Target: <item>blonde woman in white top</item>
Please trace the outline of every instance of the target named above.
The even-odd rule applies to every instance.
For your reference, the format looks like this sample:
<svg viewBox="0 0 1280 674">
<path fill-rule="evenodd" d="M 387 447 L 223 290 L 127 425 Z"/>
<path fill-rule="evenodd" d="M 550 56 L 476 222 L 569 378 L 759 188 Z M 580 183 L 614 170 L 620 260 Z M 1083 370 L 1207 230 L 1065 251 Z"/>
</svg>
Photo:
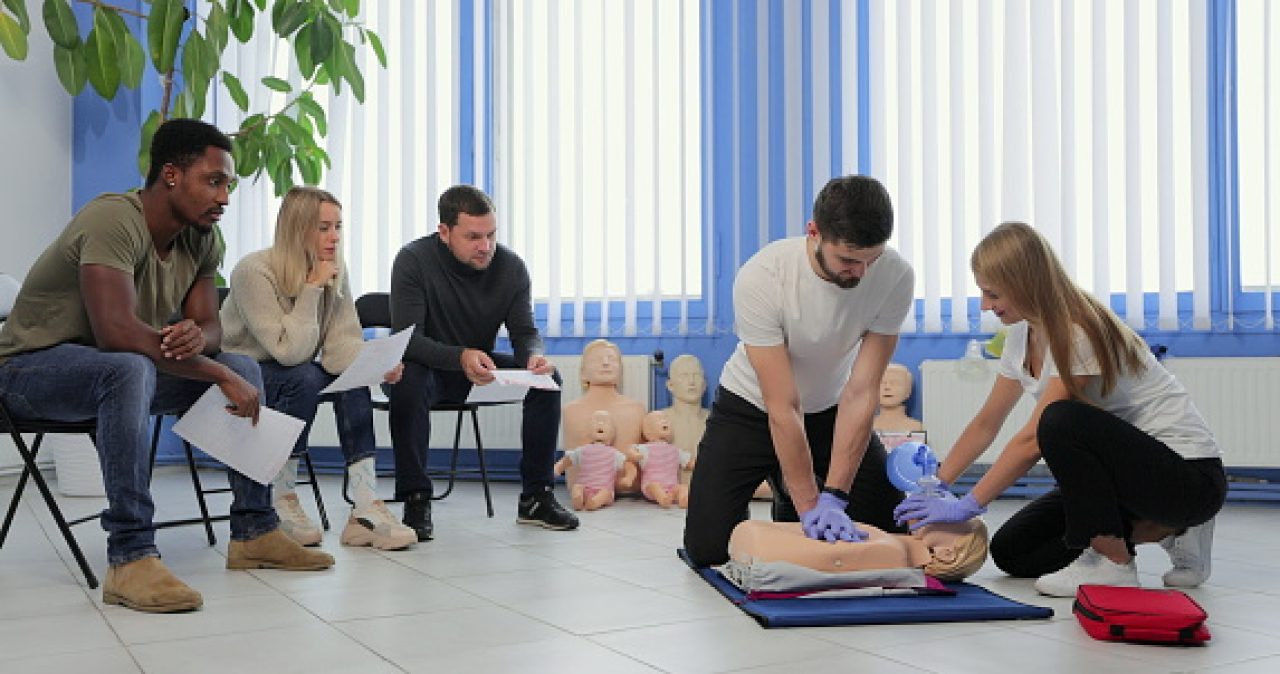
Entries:
<svg viewBox="0 0 1280 674">
<path fill-rule="evenodd" d="M 322 533 L 301 508 L 295 490 L 299 455 L 306 450 L 310 428 L 320 401 L 320 391 L 349 366 L 360 349 L 363 337 L 341 258 L 342 211 L 340 203 L 332 194 L 312 187 L 294 187 L 285 196 L 279 212 L 273 247 L 244 256 L 232 272 L 230 293 L 221 309 L 223 349 L 248 355 L 260 363 L 269 407 L 307 421 L 289 460 L 273 482 L 274 502 L 284 531 L 303 545 L 319 544 Z M 361 387 L 331 395 L 355 506 L 340 539 L 346 545 L 369 545 L 382 549 L 401 549 L 418 541 L 413 531 L 399 523 L 375 493 L 375 444 L 369 388 Z M 400 380 L 402 366 L 398 365 L 384 377 L 391 384 Z"/>
<path fill-rule="evenodd" d="M 990 554 L 999 567 L 1014 576 L 1038 576 L 1036 590 L 1052 596 L 1073 596 L 1080 583 L 1136 586 L 1135 544 L 1162 541 L 1176 565 L 1163 579 L 1170 586 L 1196 586 L 1208 576 L 1212 521 L 1225 500 L 1226 480 L 1218 444 L 1185 390 L 1154 357 L 1143 341 L 1106 306 L 1083 291 L 1071 280 L 1046 240 L 1026 223 L 1003 223 L 986 236 L 972 254 L 971 267 L 982 296 L 982 309 L 992 311 L 1009 328 L 998 377 L 983 407 L 962 433 L 937 473 L 950 484 L 989 446 L 1024 391 L 1038 399 L 1030 420 L 1010 441 L 994 464 L 966 497 L 910 495 L 894 512 L 901 521 L 914 521 L 913 529 L 928 523 L 966 520 L 979 513 L 1043 457 L 1057 482 L 1057 488 L 1020 510 L 993 536 Z"/>
</svg>

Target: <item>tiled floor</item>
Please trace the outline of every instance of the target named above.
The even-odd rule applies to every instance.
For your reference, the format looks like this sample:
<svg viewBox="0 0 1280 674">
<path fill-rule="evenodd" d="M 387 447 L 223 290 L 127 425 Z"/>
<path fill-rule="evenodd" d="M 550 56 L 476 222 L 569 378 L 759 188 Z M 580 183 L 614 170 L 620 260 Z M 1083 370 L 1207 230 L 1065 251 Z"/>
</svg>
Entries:
<svg viewBox="0 0 1280 674">
<path fill-rule="evenodd" d="M 553 532 L 515 524 L 515 485 L 496 485 L 496 518 L 486 519 L 479 485 L 467 484 L 436 506 L 437 539 L 400 553 L 345 549 L 337 543 L 337 529 L 346 515 L 333 478 L 323 485 L 336 521 L 323 546 L 339 559 L 335 569 L 318 573 L 224 571 L 226 524 L 219 526 L 219 544 L 211 550 L 196 526 L 162 531 L 158 540 L 167 564 L 205 595 L 203 611 L 160 617 L 102 605 L 99 592 L 87 590 L 41 501 L 28 496 L 0 557 L 0 672 L 362 672 L 605 672 L 616 674 L 635 672 L 1017 672 L 1279 672 L 1280 660 L 1280 508 L 1230 505 L 1218 521 L 1213 578 L 1193 594 L 1209 611 L 1214 640 L 1205 648 L 1177 648 L 1103 643 L 1090 640 L 1071 617 L 1069 600 L 1039 598 L 1026 580 L 1007 579 L 989 564 L 974 580 L 1008 597 L 1054 607 L 1056 618 L 1042 621 L 763 630 L 696 577 L 674 555 L 683 527 L 682 512 L 627 499 L 599 512 L 582 514 L 583 527 L 577 532 Z M 194 509 L 186 474 L 166 467 L 157 476 L 155 489 L 163 518 Z M 1157 546 L 1143 546 L 1138 557 L 1144 585 L 1156 586 L 1168 560 Z M 94 523 L 76 529 L 95 569 L 105 571 L 104 535 Z M 97 499 L 67 498 L 64 508 L 72 517 L 101 507 Z M 988 521 L 998 526 L 1021 502 L 998 501 Z M 7 505 L 15 479 L 0 477 L 0 499 Z"/>
</svg>

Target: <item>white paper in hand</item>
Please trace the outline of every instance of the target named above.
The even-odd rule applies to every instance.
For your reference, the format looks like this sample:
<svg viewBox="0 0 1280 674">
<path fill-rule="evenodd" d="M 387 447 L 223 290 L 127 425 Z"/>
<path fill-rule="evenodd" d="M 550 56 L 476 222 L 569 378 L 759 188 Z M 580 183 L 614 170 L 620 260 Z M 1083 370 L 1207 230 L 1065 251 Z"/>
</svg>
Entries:
<svg viewBox="0 0 1280 674">
<path fill-rule="evenodd" d="M 411 326 L 389 336 L 365 342 L 354 361 L 329 385 L 322 390 L 321 394 L 352 389 L 365 386 L 375 386 L 383 383 L 386 373 L 393 369 L 402 359 L 415 326 Z"/>
<path fill-rule="evenodd" d="M 467 403 L 504 402 L 522 401 L 530 387 L 548 390 L 561 390 L 552 377 L 546 374 L 535 374 L 525 369 L 499 369 L 493 371 L 494 381 L 484 385 L 473 385 L 466 400 Z"/>
<path fill-rule="evenodd" d="M 269 484 L 287 460 L 299 435 L 305 427 L 304 421 L 262 406 L 256 427 L 251 419 L 230 414 L 226 408 L 231 403 L 217 385 L 212 385 L 173 427 L 174 433 L 231 468 L 261 484 Z"/>
</svg>

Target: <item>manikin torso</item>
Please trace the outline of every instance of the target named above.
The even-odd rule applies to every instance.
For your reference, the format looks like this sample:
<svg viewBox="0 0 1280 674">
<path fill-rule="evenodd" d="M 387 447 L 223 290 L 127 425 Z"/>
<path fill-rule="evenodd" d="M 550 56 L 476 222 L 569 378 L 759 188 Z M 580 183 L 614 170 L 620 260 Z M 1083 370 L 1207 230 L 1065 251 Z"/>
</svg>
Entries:
<svg viewBox="0 0 1280 674">
<path fill-rule="evenodd" d="M 621 376 L 621 356 L 616 346 L 604 340 L 596 340 L 584 349 L 582 364 L 582 380 L 585 390 L 580 398 L 564 406 L 562 416 L 564 447 L 578 447 L 592 442 L 592 414 L 596 411 L 608 411 L 616 431 L 613 447 L 629 447 L 642 442 L 642 423 L 645 412 L 643 403 L 620 393 L 618 387 Z M 621 480 L 616 487 L 617 492 L 630 493 L 638 491 L 639 484 L 623 484 Z M 576 479 L 576 471 L 570 470 L 567 476 L 571 485 Z"/>
</svg>

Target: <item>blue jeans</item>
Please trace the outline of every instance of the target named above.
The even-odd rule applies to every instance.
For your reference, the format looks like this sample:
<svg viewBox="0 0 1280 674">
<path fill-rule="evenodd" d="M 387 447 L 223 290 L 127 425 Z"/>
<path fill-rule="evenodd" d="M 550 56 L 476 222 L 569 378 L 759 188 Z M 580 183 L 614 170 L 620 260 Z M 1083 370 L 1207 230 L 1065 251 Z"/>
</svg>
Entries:
<svg viewBox="0 0 1280 674">
<path fill-rule="evenodd" d="M 376 448 L 373 424 L 371 395 L 367 386 L 321 396 L 319 392 L 336 378 L 314 362 L 303 363 L 295 366 L 285 366 L 273 361 L 259 362 L 266 393 L 266 403 L 270 408 L 305 421 L 306 426 L 295 444 L 292 455 L 299 456 L 306 451 L 311 427 L 320 402 L 329 400 L 333 403 L 340 444 L 347 465 L 375 456 Z"/>
<path fill-rule="evenodd" d="M 389 387 L 390 429 L 396 462 L 395 481 L 395 494 L 400 500 L 415 492 L 432 493 L 432 483 L 427 474 L 427 457 L 430 435 L 430 409 L 438 402 L 463 402 L 469 393 L 471 384 L 460 370 L 456 371 L 433 369 L 418 363 L 405 361 L 402 381 Z M 554 484 L 553 471 L 561 414 L 560 392 L 531 388 L 524 398 L 521 435 L 522 451 L 520 466 L 523 497 L 548 489 Z M 522 368 L 511 354 L 490 354 L 498 368 Z M 557 384 L 561 382 L 560 374 L 552 375 Z"/>
<path fill-rule="evenodd" d="M 63 421 L 97 420 L 97 447 L 109 506 L 101 515 L 101 525 L 108 533 L 108 560 L 113 566 L 160 554 L 155 545 L 154 506 L 149 489 L 150 475 L 150 414 L 181 414 L 207 390 L 212 384 L 159 373 L 150 358 L 133 352 L 104 352 L 92 347 L 73 344 L 63 344 L 46 349 L 17 355 L 0 364 L 0 394 L 17 418 Z M 228 477 L 233 495 L 230 523 L 233 540 L 249 540 L 277 528 L 279 519 L 271 506 L 269 488 L 231 470 Z M 261 390 L 262 384 L 258 365 L 248 357 L 222 352 L 215 359 Z"/>
</svg>

